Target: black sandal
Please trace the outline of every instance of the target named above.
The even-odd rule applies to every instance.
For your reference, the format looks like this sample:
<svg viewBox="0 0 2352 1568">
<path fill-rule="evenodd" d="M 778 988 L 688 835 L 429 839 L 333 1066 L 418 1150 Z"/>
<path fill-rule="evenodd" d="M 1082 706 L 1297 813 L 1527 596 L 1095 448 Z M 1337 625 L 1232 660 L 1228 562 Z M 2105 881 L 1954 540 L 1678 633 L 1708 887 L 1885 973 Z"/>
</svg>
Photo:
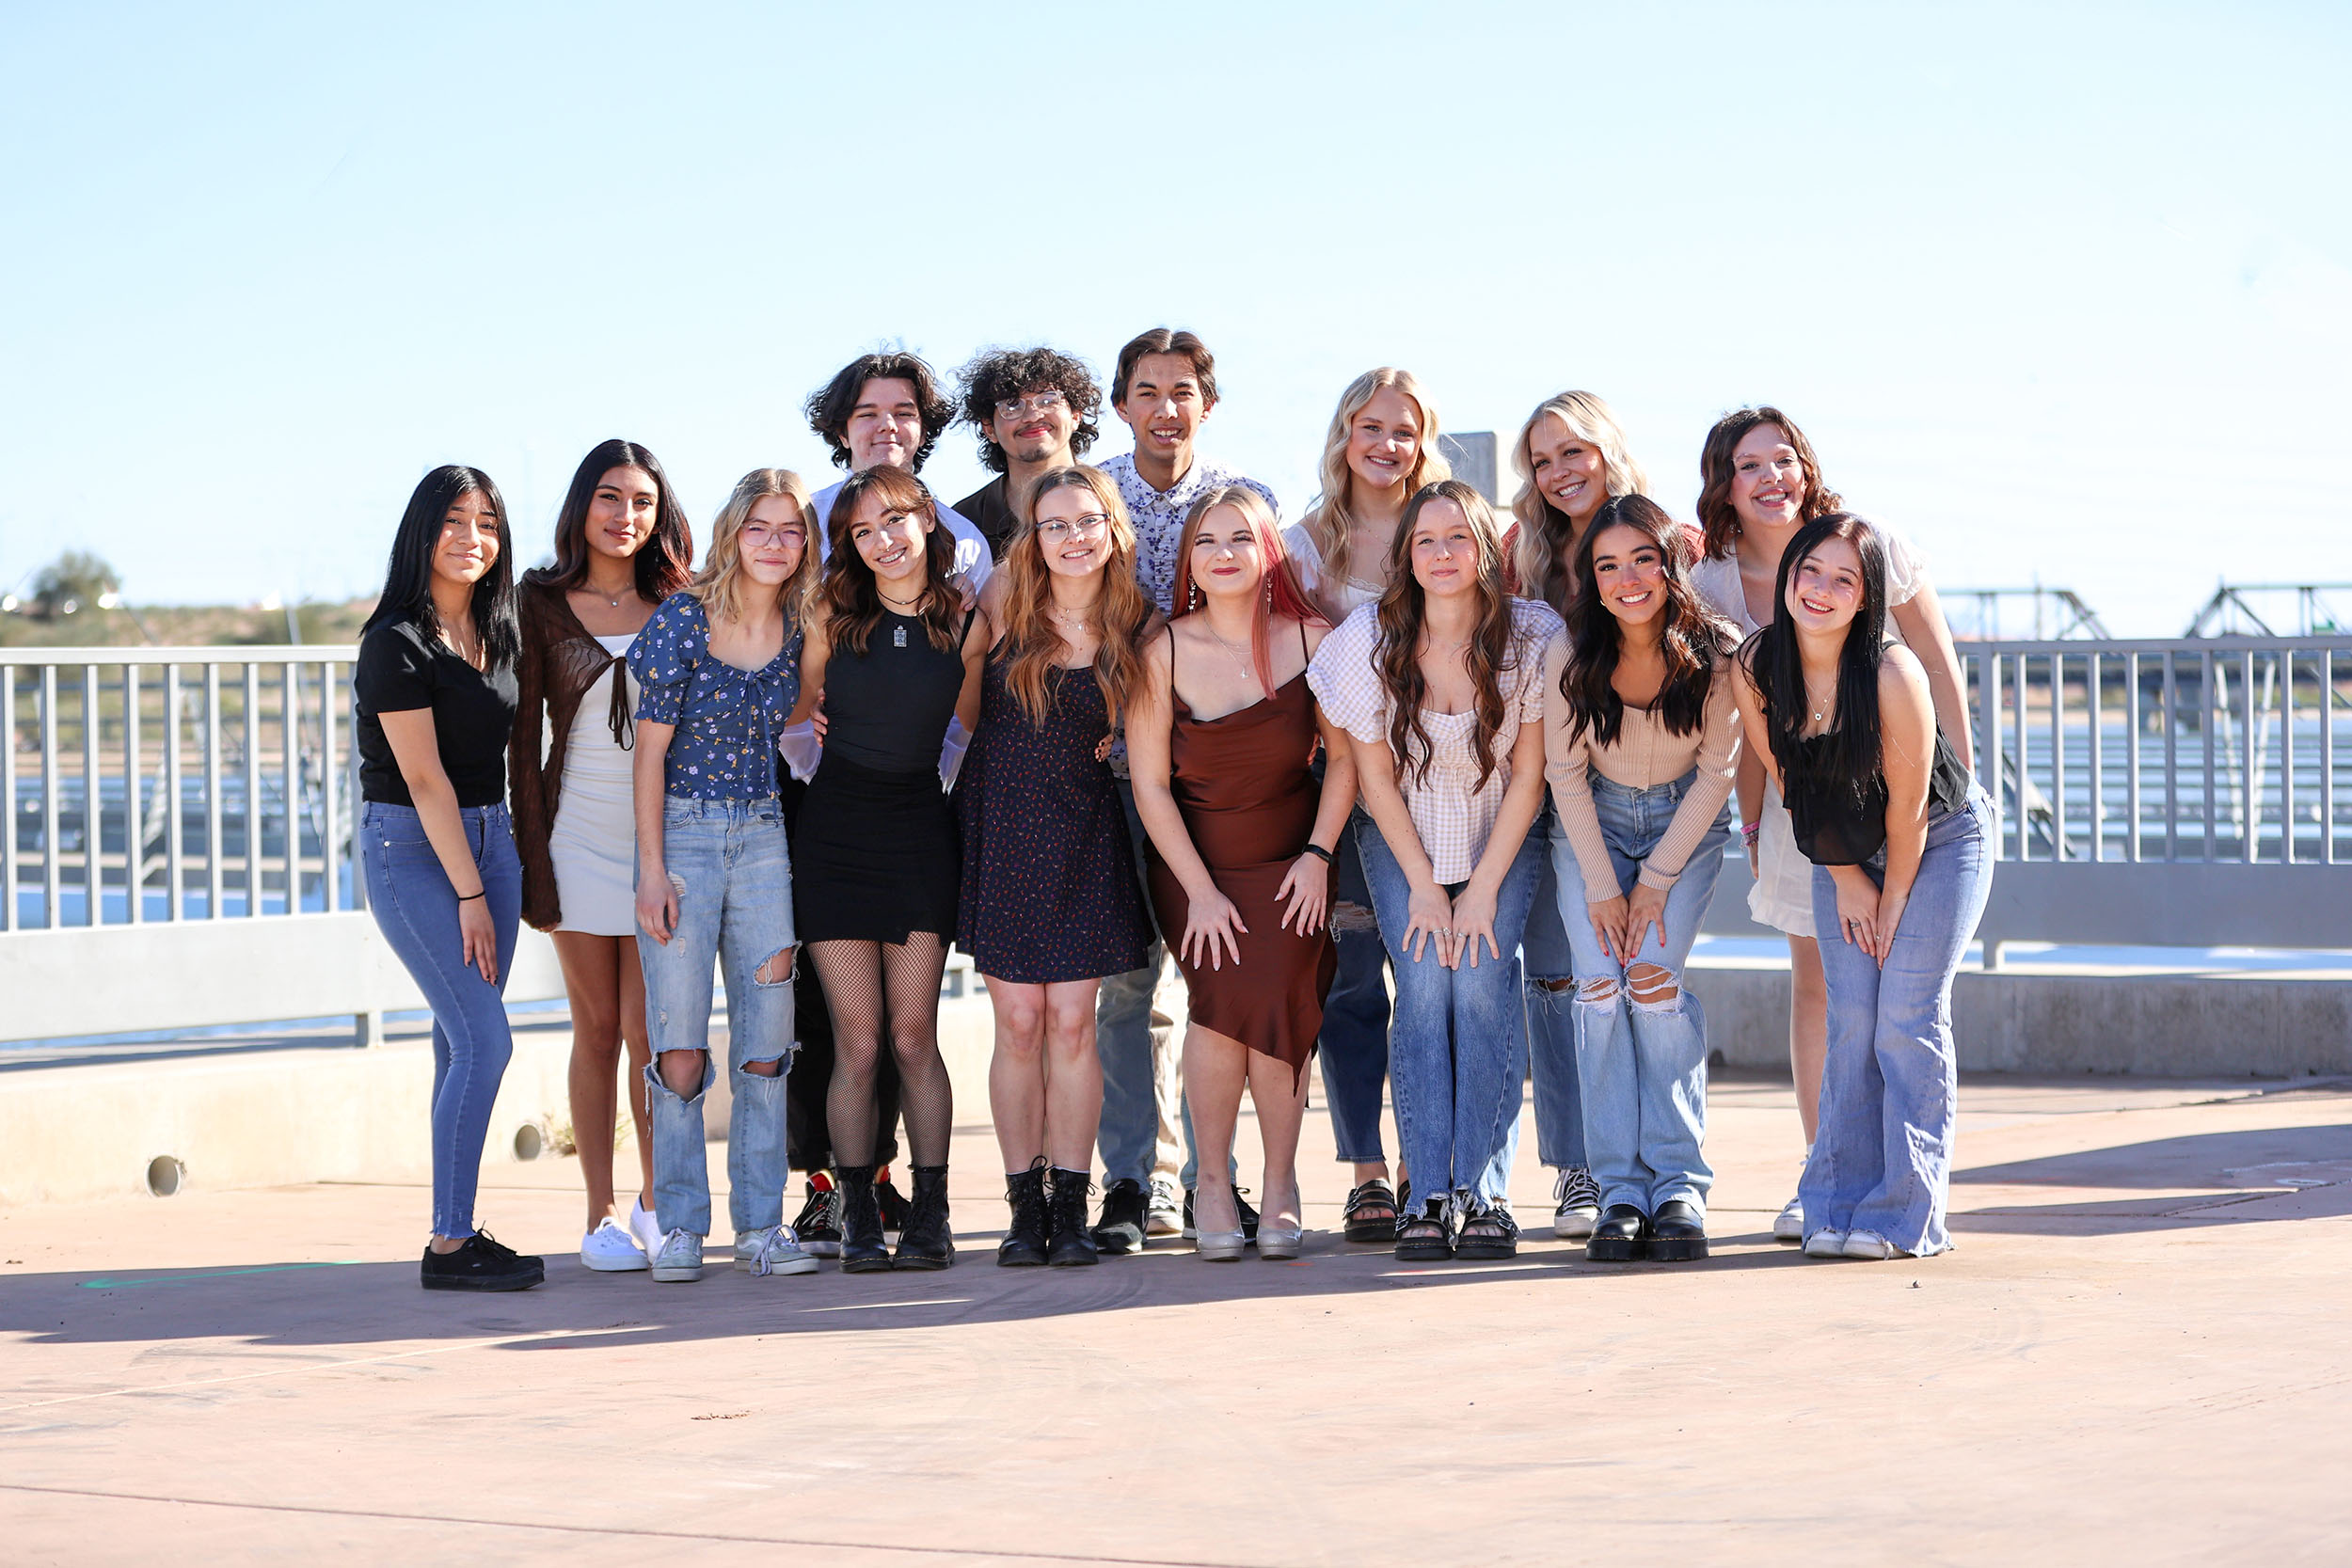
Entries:
<svg viewBox="0 0 2352 1568">
<path fill-rule="evenodd" d="M 1516 1258 L 1518 1227 L 1509 1212 L 1499 1207 L 1486 1209 L 1465 1217 L 1454 1255 L 1459 1259 L 1489 1260 L 1507 1259 Z"/>
<path fill-rule="evenodd" d="M 1358 1185 L 1349 1195 L 1343 1212 L 1345 1240 L 1349 1243 L 1389 1244 L 1397 1240 L 1399 1210 L 1396 1197 L 1384 1179 L 1373 1179 Z"/>
<path fill-rule="evenodd" d="M 1398 1260 L 1422 1262 L 1449 1260 L 1454 1254 L 1452 1232 L 1452 1219 L 1447 1198 L 1439 1197 L 1427 1200 L 1422 1212 L 1404 1214 L 1396 1224 L 1394 1255 Z"/>
</svg>

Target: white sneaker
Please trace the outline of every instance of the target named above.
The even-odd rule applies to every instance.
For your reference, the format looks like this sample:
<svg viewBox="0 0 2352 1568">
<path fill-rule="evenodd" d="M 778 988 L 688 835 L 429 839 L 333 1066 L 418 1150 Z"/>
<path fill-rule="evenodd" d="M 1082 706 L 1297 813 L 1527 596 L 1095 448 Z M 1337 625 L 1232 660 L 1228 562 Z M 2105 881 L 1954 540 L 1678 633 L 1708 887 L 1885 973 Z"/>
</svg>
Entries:
<svg viewBox="0 0 2352 1568">
<path fill-rule="evenodd" d="M 1772 1222 L 1772 1233 L 1776 1242 L 1798 1243 L 1804 1240 L 1803 1206 L 1800 1196 L 1793 1195 Z M 1811 1156 L 1811 1148 L 1809 1145 L 1800 1164 L 1800 1184 Z"/>
<path fill-rule="evenodd" d="M 1854 1230 L 1848 1234 L 1843 1242 L 1842 1254 L 1845 1258 L 1868 1260 L 1888 1260 L 1899 1255 L 1898 1248 L 1878 1233 L 1867 1230 Z"/>
<path fill-rule="evenodd" d="M 1555 1239 L 1584 1240 L 1591 1236 L 1599 1217 L 1599 1192 L 1587 1167 L 1564 1167 L 1555 1181 L 1556 1207 L 1552 1228 Z"/>
<path fill-rule="evenodd" d="M 691 1282 L 700 1279 L 703 1267 L 703 1238 L 680 1228 L 673 1228 L 663 1237 L 659 1249 L 652 1255 L 651 1276 L 657 1282 Z"/>
<path fill-rule="evenodd" d="M 1802 1248 L 1804 1256 L 1820 1259 L 1838 1259 L 1846 1256 L 1846 1233 L 1833 1229 L 1824 1228 L 1804 1239 Z"/>
<path fill-rule="evenodd" d="M 1150 1183 L 1146 1226 L 1146 1237 L 1177 1235 L 1184 1229 L 1183 1196 L 1181 1191 L 1166 1179 L 1154 1177 Z"/>
<path fill-rule="evenodd" d="M 636 1272 L 648 1268 L 648 1257 L 619 1223 L 608 1214 L 596 1228 L 585 1233 L 580 1251 L 580 1260 L 585 1267 L 595 1272 Z"/>
<path fill-rule="evenodd" d="M 818 1260 L 802 1248 L 791 1227 L 780 1225 L 761 1230 L 736 1236 L 734 1243 L 734 1267 L 755 1276 L 813 1274 L 818 1270 Z"/>
<path fill-rule="evenodd" d="M 660 1248 L 663 1234 L 655 1212 L 644 1206 L 642 1196 L 634 1197 L 628 1224 L 628 1231 L 645 1256 L 650 1259 Z"/>
</svg>

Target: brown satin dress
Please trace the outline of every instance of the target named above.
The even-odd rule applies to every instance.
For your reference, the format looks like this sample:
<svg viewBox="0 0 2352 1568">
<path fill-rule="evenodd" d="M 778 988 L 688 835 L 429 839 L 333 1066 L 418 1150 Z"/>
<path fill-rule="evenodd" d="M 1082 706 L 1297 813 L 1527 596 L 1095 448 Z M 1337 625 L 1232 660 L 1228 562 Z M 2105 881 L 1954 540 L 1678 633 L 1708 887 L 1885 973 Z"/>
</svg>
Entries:
<svg viewBox="0 0 2352 1568">
<path fill-rule="evenodd" d="M 1191 839 L 1219 890 L 1233 902 L 1248 930 L 1238 937 L 1242 961 L 1214 969 L 1178 961 L 1188 989 L 1190 1018 L 1200 1025 L 1289 1064 L 1301 1074 L 1317 1042 L 1326 997 L 1334 978 L 1337 956 L 1327 927 L 1307 937 L 1284 927 L 1278 890 L 1311 835 L 1322 786 L 1309 768 L 1317 733 L 1313 698 L 1303 671 L 1268 698 L 1218 719 L 1200 721 L 1172 689 L 1171 790 Z M 1189 904 L 1182 885 L 1153 847 L 1148 855 L 1148 880 L 1155 916 L 1173 951 L 1185 927 Z"/>
</svg>

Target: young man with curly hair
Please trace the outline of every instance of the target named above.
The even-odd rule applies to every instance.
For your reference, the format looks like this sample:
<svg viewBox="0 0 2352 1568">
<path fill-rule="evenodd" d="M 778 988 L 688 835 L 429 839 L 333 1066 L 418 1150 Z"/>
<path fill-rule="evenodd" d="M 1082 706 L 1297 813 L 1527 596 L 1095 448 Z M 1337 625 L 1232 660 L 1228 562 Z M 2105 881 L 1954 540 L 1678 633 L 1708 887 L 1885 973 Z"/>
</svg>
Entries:
<svg viewBox="0 0 2352 1568">
<path fill-rule="evenodd" d="M 1021 505 L 1029 485 L 1043 473 L 1075 465 L 1097 437 L 1101 392 L 1089 367 L 1073 356 L 1042 346 L 1019 349 L 992 349 L 976 357 L 960 372 L 961 418 L 979 434 L 981 462 L 999 476 L 956 504 L 956 511 L 976 524 L 999 560 L 1019 524 Z"/>
</svg>

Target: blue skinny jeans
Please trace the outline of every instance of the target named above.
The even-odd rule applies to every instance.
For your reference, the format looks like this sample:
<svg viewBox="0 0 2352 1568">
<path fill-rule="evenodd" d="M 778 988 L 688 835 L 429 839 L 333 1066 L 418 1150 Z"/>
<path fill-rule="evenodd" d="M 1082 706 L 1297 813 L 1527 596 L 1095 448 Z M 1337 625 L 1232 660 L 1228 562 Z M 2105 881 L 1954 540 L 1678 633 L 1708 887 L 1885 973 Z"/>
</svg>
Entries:
<svg viewBox="0 0 2352 1568">
<path fill-rule="evenodd" d="M 432 1225 L 435 1235 L 459 1239 L 472 1236 L 481 1160 L 496 1097 L 512 1053 L 512 1037 L 501 991 L 512 968 L 519 923 L 521 872 L 505 805 L 462 808 L 459 815 L 497 933 L 499 982 L 494 986 L 464 959 L 457 895 L 413 807 L 367 800 L 358 829 L 361 873 L 373 917 L 432 1009 L 435 1072 L 432 1103 Z"/>
<path fill-rule="evenodd" d="M 1523 943 L 1524 992 L 1539 1158 L 1542 1164 L 1559 1170 L 1589 1164 L 1578 1053 L 1572 976 L 1581 972 L 1565 922 L 1581 911 L 1572 893 L 1582 884 L 1573 869 L 1573 857 L 1549 799 L 1529 836 L 1545 844 Z M 1564 886 L 1572 890 L 1569 901 L 1559 896 Z"/>
<path fill-rule="evenodd" d="M 1338 965 L 1333 985 L 1327 996 L 1318 1043 L 1320 1072 L 1333 1129 L 1337 1160 L 1346 1164 L 1385 1162 L 1381 1119 L 1389 1066 L 1390 996 L 1386 978 L 1387 950 L 1375 923 L 1371 929 L 1334 930 Z M 1333 904 L 1348 903 L 1371 912 L 1373 904 L 1359 847 L 1364 838 L 1377 837 L 1379 832 L 1359 805 L 1355 809 L 1334 849 Z"/>
</svg>

